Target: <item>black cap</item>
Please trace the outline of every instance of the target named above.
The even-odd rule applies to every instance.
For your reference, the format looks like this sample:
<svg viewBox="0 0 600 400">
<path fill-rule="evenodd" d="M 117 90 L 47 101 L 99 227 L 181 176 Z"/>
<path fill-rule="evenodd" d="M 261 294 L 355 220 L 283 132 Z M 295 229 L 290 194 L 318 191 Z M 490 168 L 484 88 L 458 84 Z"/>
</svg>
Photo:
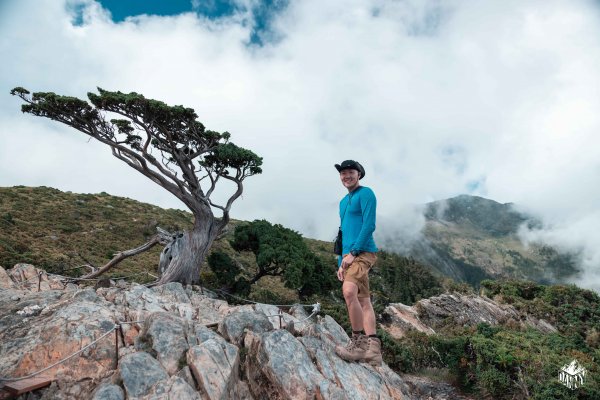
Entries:
<svg viewBox="0 0 600 400">
<path fill-rule="evenodd" d="M 340 171 L 347 169 L 354 169 L 358 171 L 360 175 L 359 179 L 362 179 L 365 175 L 365 171 L 361 164 L 356 161 L 352 160 L 346 160 L 339 164 L 335 164 L 335 167 L 339 173 Z"/>
</svg>

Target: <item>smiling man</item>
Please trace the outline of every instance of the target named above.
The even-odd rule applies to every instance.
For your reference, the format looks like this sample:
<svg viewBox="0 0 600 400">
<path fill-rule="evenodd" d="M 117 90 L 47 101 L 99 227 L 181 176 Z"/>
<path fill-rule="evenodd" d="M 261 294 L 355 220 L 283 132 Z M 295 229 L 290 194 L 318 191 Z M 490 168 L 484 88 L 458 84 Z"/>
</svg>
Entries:
<svg viewBox="0 0 600 400">
<path fill-rule="evenodd" d="M 365 175 L 365 171 L 361 164 L 353 160 L 346 160 L 335 166 L 339 173 L 342 184 L 348 190 L 348 194 L 340 201 L 340 214 L 342 237 L 342 254 L 339 258 L 338 279 L 343 282 L 342 287 L 343 295 L 347 306 L 353 333 L 349 342 L 345 347 L 337 346 L 336 353 L 345 360 L 365 362 L 377 366 L 381 365 L 382 360 L 380 339 L 376 335 L 376 324 L 374 312 L 370 298 L 368 273 L 377 259 L 376 255 L 377 249 L 373 237 L 375 228 L 376 198 L 374 193 L 370 188 L 360 185 L 360 181 Z"/>
</svg>

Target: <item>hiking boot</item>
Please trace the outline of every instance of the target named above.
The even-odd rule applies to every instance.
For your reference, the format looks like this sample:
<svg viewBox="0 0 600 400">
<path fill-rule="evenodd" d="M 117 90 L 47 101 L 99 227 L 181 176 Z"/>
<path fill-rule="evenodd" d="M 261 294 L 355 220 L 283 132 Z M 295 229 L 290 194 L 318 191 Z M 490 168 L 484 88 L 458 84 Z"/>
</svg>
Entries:
<svg viewBox="0 0 600 400">
<path fill-rule="evenodd" d="M 358 361 L 364 358 L 367 347 L 367 336 L 360 334 L 358 335 L 353 335 L 348 343 L 345 347 L 341 346 L 336 346 L 335 351 L 338 356 L 344 360 L 349 361 Z"/>
<path fill-rule="evenodd" d="M 366 340 L 367 344 L 366 349 L 364 356 L 361 360 L 361 362 L 366 362 L 373 366 L 381 366 L 382 364 L 381 342 L 379 338 L 373 337 L 367 337 Z"/>
</svg>

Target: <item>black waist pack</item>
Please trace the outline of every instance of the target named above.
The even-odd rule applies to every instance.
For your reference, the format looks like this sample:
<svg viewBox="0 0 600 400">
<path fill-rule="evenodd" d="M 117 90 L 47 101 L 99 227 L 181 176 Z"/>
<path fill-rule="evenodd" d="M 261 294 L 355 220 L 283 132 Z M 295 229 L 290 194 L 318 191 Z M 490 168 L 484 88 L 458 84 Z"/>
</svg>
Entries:
<svg viewBox="0 0 600 400">
<path fill-rule="evenodd" d="M 334 254 L 338 255 L 342 255 L 342 232 L 339 228 L 337 236 L 334 242 L 333 250 Z"/>
</svg>

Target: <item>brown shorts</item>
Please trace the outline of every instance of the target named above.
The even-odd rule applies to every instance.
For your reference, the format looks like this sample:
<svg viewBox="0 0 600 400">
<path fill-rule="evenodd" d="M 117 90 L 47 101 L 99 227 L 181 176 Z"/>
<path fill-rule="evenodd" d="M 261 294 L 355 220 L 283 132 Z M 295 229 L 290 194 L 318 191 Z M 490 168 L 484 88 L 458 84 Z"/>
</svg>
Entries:
<svg viewBox="0 0 600 400">
<path fill-rule="evenodd" d="M 362 298 L 366 298 L 370 297 L 368 273 L 375 263 L 377 259 L 376 254 L 371 252 L 363 252 L 358 255 L 350 266 L 346 270 L 344 274 L 344 281 L 354 282 L 358 287 L 358 293 L 357 297 Z"/>
</svg>

